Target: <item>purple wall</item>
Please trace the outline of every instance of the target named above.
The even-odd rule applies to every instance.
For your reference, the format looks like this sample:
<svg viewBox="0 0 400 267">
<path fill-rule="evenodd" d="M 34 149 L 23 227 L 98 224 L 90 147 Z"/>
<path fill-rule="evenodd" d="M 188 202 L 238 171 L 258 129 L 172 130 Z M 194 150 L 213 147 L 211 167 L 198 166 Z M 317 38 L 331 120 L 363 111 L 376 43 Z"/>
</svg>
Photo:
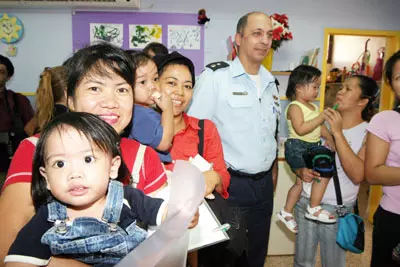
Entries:
<svg viewBox="0 0 400 267">
<path fill-rule="evenodd" d="M 129 24 L 161 24 L 163 30 L 162 41 L 164 45 L 168 46 L 168 25 L 185 25 L 200 26 L 197 23 L 197 14 L 165 13 L 131 12 L 102 12 L 76 11 L 72 18 L 73 51 L 75 51 L 90 44 L 90 23 L 108 23 L 123 24 L 124 38 L 122 49 L 129 49 Z M 200 50 L 186 50 L 184 49 L 176 50 L 192 60 L 195 66 L 196 75 L 199 75 L 202 71 L 204 67 L 204 27 L 201 25 L 201 33 Z"/>
</svg>

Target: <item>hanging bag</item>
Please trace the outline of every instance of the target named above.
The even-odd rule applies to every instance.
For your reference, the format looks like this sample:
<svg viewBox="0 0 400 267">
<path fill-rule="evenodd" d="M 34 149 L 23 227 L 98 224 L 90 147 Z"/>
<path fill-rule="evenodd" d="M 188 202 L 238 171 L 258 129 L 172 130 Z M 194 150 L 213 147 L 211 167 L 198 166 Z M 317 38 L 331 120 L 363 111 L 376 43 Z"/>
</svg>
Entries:
<svg viewBox="0 0 400 267">
<path fill-rule="evenodd" d="M 363 219 L 358 215 L 358 208 L 355 208 L 355 213 L 344 213 L 343 210 L 344 206 L 343 205 L 339 179 L 338 178 L 336 164 L 335 162 L 335 168 L 333 176 L 336 196 L 337 200 L 337 211 L 339 218 L 338 233 L 337 231 L 336 241 L 343 249 L 358 254 L 364 252 L 365 236 L 365 228 Z M 358 206 L 356 201 L 356 207 Z"/>
<path fill-rule="evenodd" d="M 222 225 L 229 217 L 229 212 L 227 200 L 222 197 L 219 193 L 215 192 L 214 193 L 215 199 L 205 199 L 208 204 L 213 211 L 215 215 Z M 198 124 L 200 129 L 199 129 L 198 133 L 199 139 L 198 150 L 198 154 L 203 157 L 204 157 L 203 152 L 204 154 L 204 120 L 199 120 Z"/>
</svg>

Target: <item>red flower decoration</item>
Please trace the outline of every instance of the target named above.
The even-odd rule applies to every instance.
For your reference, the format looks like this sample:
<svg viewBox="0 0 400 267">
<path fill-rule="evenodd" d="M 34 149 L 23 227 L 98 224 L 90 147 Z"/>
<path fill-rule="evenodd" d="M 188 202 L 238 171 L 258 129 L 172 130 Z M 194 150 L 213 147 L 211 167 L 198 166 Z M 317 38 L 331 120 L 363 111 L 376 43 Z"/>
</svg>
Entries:
<svg viewBox="0 0 400 267">
<path fill-rule="evenodd" d="M 270 16 L 273 23 L 273 31 L 272 35 L 273 35 L 272 47 L 275 51 L 276 50 L 281 46 L 283 41 L 286 41 L 294 39 L 293 38 L 292 32 L 289 31 L 288 16 L 285 14 L 276 14 L 276 13 Z"/>
</svg>

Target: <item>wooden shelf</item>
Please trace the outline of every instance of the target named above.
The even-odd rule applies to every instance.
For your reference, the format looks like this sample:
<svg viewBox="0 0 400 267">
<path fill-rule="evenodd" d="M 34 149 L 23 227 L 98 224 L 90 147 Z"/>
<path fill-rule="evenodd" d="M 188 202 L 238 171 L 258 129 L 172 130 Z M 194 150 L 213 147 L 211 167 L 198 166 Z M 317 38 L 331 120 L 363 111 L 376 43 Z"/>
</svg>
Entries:
<svg viewBox="0 0 400 267">
<path fill-rule="evenodd" d="M 290 75 L 291 73 L 292 72 L 284 71 L 272 71 L 271 73 L 274 75 Z"/>
</svg>

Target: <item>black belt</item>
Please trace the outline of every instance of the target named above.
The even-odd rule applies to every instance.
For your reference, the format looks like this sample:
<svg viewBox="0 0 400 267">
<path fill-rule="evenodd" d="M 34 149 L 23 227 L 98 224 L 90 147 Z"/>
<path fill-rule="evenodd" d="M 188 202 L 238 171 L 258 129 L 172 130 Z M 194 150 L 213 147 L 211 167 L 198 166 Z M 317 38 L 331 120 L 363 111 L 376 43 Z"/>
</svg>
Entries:
<svg viewBox="0 0 400 267">
<path fill-rule="evenodd" d="M 246 173 L 239 171 L 231 169 L 233 168 L 228 168 L 228 172 L 233 176 L 236 176 L 242 178 L 248 178 L 254 180 L 259 180 L 265 177 L 271 170 L 272 169 L 265 171 L 260 172 L 253 174 Z"/>
</svg>

